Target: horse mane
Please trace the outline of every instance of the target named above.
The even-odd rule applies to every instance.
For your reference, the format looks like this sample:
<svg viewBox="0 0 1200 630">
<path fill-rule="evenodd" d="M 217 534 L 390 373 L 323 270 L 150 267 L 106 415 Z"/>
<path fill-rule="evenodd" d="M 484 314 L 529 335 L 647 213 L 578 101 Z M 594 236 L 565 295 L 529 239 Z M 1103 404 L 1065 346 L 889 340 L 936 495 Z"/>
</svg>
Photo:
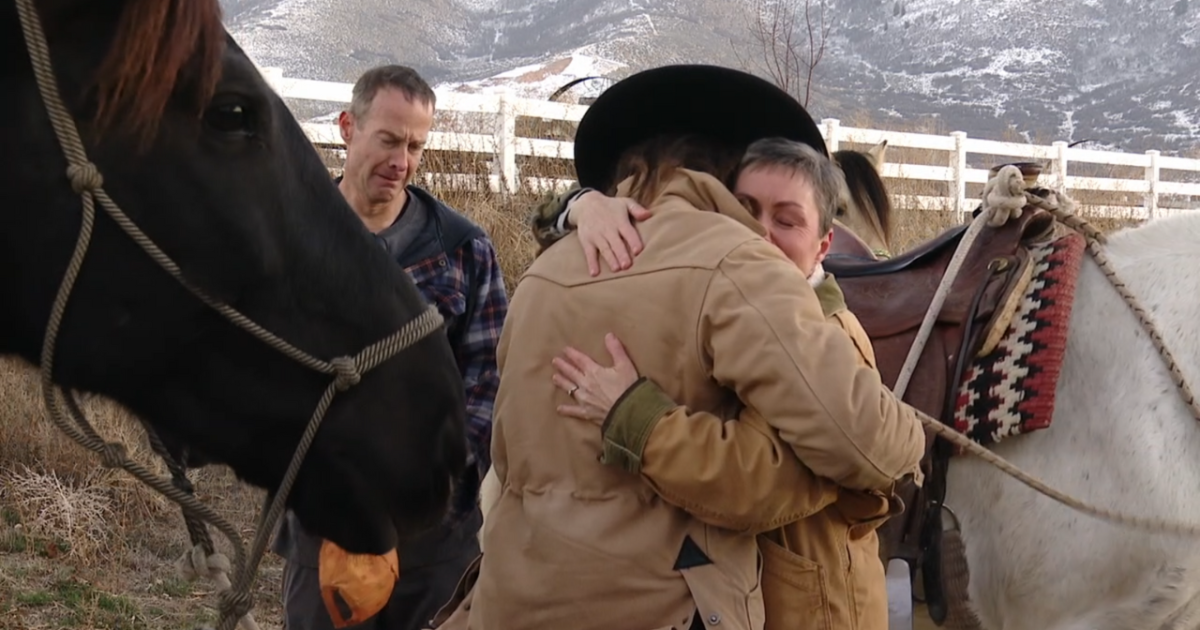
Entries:
<svg viewBox="0 0 1200 630">
<path fill-rule="evenodd" d="M 1200 212 L 1188 211 L 1155 218 L 1137 225 L 1124 227 L 1107 234 L 1107 251 L 1111 259 L 1138 259 L 1168 255 L 1181 255 L 1193 256 L 1199 253 L 1195 245 L 1200 239 Z"/>
<path fill-rule="evenodd" d="M 124 5 L 110 49 L 100 67 L 95 83 L 97 106 L 94 121 L 100 133 L 120 122 L 145 142 L 154 135 L 169 102 L 178 89 L 185 104 L 199 116 L 214 91 L 220 73 L 225 37 L 219 0 L 128 0 Z"/>
<path fill-rule="evenodd" d="M 868 155 L 852 150 L 838 150 L 832 156 L 842 170 L 851 197 L 856 206 L 865 211 L 873 207 L 883 237 L 890 233 L 892 225 L 892 206 L 883 181 Z"/>
</svg>

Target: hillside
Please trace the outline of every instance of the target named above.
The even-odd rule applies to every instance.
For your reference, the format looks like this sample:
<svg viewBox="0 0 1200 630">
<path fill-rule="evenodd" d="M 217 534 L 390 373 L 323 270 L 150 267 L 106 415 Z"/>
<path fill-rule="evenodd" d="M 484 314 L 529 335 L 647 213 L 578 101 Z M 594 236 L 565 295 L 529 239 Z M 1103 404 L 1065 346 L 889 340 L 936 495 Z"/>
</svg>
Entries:
<svg viewBox="0 0 1200 630">
<path fill-rule="evenodd" d="M 825 0 L 833 25 L 830 50 L 821 66 L 813 111 L 818 117 L 864 113 L 881 124 L 888 118 L 938 120 L 946 130 L 962 129 L 975 136 L 998 137 L 1010 128 L 1039 141 L 1092 139 L 1095 146 L 1134 151 L 1158 148 L 1168 152 L 1197 150 L 1200 141 L 1200 0 L 1081 0 L 1038 4 L 1023 0 Z M 362 69 L 378 63 L 397 62 L 413 65 L 435 83 L 503 84 L 502 73 L 583 57 L 600 59 L 614 78 L 640 68 L 674 62 L 709 62 L 735 66 L 752 59 L 746 0 L 260 0 L 223 0 L 229 30 L 261 65 L 282 66 L 288 76 L 351 82 Z"/>
</svg>

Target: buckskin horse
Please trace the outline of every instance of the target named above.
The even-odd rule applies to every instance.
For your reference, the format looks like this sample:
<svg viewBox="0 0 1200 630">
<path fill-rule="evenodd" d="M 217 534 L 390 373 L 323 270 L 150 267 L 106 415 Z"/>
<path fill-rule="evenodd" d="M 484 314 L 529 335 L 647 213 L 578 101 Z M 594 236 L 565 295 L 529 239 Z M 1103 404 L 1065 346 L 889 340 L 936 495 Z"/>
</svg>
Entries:
<svg viewBox="0 0 1200 630">
<path fill-rule="evenodd" d="M 872 258 L 888 257 L 893 255 L 893 230 L 892 205 L 880 172 L 886 158 L 887 141 L 883 140 L 864 152 L 846 149 L 833 152 L 831 158 L 839 167 L 845 179 L 847 198 L 840 203 L 835 216 L 836 235 L 830 251 L 834 254 L 850 254 Z"/>
<path fill-rule="evenodd" d="M 223 27 L 218 0 L 16 0 L 0 7 L 0 44 L 5 60 L 0 111 L 6 135 L 0 186 L 7 191 L 0 222 L 0 351 L 41 365 L 59 387 L 107 395 L 131 409 L 191 464 L 227 463 L 242 480 L 281 496 L 310 530 L 352 552 L 383 553 L 442 516 L 454 478 L 465 466 L 462 383 L 437 312 L 426 305 L 412 281 L 375 243 L 339 193 L 299 125 Z M 306 428 L 309 440 L 326 405 L 323 420 L 289 492 L 276 493 Z M 40 56 L 35 27 L 41 27 L 49 59 Z M 104 446 L 105 464 L 120 457 Z"/>
</svg>

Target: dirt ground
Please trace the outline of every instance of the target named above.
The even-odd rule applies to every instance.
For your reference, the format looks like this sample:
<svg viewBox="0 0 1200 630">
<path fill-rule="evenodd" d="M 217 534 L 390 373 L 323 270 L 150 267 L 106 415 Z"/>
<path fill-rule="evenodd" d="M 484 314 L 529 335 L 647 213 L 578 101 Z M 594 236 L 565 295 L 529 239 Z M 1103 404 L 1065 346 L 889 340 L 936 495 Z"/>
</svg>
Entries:
<svg viewBox="0 0 1200 630">
<path fill-rule="evenodd" d="M 96 570 L 80 570 L 49 556 L 45 550 L 12 550 L 13 539 L 11 528 L 0 546 L 0 630 L 148 630 L 167 629 L 193 630 L 216 623 L 215 597 L 211 585 L 189 583 L 177 577 L 166 558 L 157 567 L 147 566 L 140 570 L 114 571 L 112 567 Z M 282 627 L 279 591 L 281 564 L 275 556 L 268 556 L 260 573 L 254 615 L 262 630 L 276 630 Z M 914 630 L 941 630 L 927 615 L 923 606 L 914 608 Z"/>
<path fill-rule="evenodd" d="M 145 630 L 170 629 L 191 630 L 216 624 L 215 598 L 211 585 L 189 583 L 177 577 L 168 564 L 136 570 L 114 567 L 99 569 L 81 569 L 47 556 L 17 551 L 1 551 L 0 556 L 0 630 Z M 254 615 L 263 630 L 281 628 L 278 606 L 270 592 L 277 589 L 279 567 L 268 565 L 262 573 Z"/>
<path fill-rule="evenodd" d="M 102 562 L 91 562 L 71 555 L 69 542 L 26 535 L 18 524 L 6 523 L 0 531 L 0 630 L 192 630 L 215 625 L 217 597 L 212 582 L 188 582 L 178 575 L 172 562 L 188 547 L 181 517 L 177 523 L 158 523 L 162 537 L 142 536 L 142 544 L 132 545 Z M 276 630 L 282 627 L 279 594 L 282 564 L 277 557 L 265 557 L 256 583 L 254 617 L 263 630 Z"/>
</svg>

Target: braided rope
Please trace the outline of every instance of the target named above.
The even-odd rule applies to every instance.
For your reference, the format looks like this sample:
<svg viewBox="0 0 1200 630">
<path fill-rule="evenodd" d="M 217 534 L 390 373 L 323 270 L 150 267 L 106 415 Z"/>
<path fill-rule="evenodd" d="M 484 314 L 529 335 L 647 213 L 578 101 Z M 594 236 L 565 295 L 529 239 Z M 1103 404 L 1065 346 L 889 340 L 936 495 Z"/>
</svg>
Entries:
<svg viewBox="0 0 1200 630">
<path fill-rule="evenodd" d="M 1038 492 L 1075 510 L 1105 520 L 1138 529 L 1176 535 L 1200 536 L 1200 525 L 1133 516 L 1114 510 L 1097 507 L 1055 489 L 1039 479 L 971 440 L 956 430 L 918 411 L 921 422 L 939 436 L 971 453 L 991 465 Z"/>
<path fill-rule="evenodd" d="M 305 456 L 335 395 L 361 382 L 362 375 L 440 328 L 444 320 L 433 305 L 393 334 L 365 348 L 355 356 L 324 361 L 310 355 L 274 335 L 232 307 L 217 300 L 188 281 L 176 263 L 139 229 L 103 190 L 103 176 L 88 158 L 73 118 L 64 107 L 55 81 L 48 47 L 33 0 L 16 0 L 19 17 L 39 91 L 58 142 L 68 163 L 66 174 L 72 189 L 82 198 L 82 219 L 77 241 L 54 300 L 44 336 L 40 366 L 43 399 L 53 423 L 78 444 L 100 455 L 103 466 L 122 469 L 182 507 L 196 550 L 208 557 L 191 562 L 194 573 L 214 575 L 221 586 L 219 630 L 230 630 L 240 622 L 247 630 L 257 630 L 257 625 L 249 614 L 254 604 L 250 591 L 270 535 L 282 513 Z M 228 521 L 196 499 L 187 486 L 157 475 L 128 457 L 123 444 L 103 441 L 70 395 L 53 382 L 55 348 L 67 304 L 87 253 L 94 227 L 97 202 L 110 218 L 162 268 L 205 304 L 264 343 L 306 367 L 335 377 L 326 389 L 310 419 L 269 508 L 263 512 L 249 555 L 238 532 Z M 214 554 L 196 533 L 190 519 L 198 517 L 212 524 L 234 545 L 234 579 L 226 588 L 228 563 L 221 554 Z M 150 433 L 153 448 L 158 438 Z"/>
<path fill-rule="evenodd" d="M 1082 218 L 1073 214 L 1074 204 L 1064 193 L 1051 192 L 1046 198 L 1023 190 L 1026 204 L 1052 213 L 1057 221 L 1083 235 L 1087 242 L 1089 252 L 1106 277 L 1137 317 L 1166 364 L 1174 383 L 1196 420 L 1200 423 L 1200 406 L 1191 388 L 1149 314 L 1119 277 L 1102 247 L 1107 241 L 1103 233 Z M 918 416 L 922 424 L 938 436 L 993 466 L 1034 490 L 1068 507 L 1100 519 L 1143 530 L 1178 535 L 1200 536 L 1200 525 L 1140 517 L 1094 506 L 1057 490 L 946 425 L 918 411 Z M 910 374 L 929 337 L 927 326 L 940 310 L 939 296 L 951 286 L 960 268 L 956 263 L 971 245 L 977 228 L 992 218 L 997 206 L 987 205 L 973 221 L 955 253 L 906 360 L 904 371 Z M 902 396 L 903 389 L 899 388 L 897 396 Z M 1006 172 L 1002 169 L 997 178 Z"/>
</svg>

